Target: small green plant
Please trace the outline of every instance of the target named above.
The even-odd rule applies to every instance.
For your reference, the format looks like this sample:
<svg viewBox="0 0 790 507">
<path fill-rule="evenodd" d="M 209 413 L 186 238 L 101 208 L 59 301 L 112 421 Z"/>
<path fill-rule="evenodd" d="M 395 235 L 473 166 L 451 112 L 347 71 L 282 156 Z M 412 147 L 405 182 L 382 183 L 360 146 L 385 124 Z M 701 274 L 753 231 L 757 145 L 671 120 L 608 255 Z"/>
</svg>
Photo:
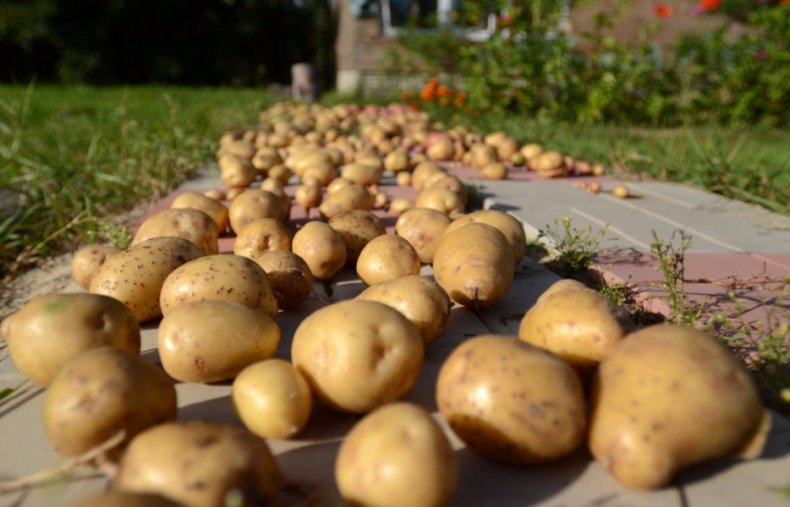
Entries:
<svg viewBox="0 0 790 507">
<path fill-rule="evenodd" d="M 661 287 L 665 292 L 664 298 L 669 306 L 669 313 L 667 320 L 671 322 L 688 326 L 694 326 L 701 317 L 703 306 L 690 302 L 685 289 L 685 254 L 690 248 L 692 244 L 692 236 L 681 229 L 674 231 L 668 241 L 661 240 L 654 231 L 651 251 L 657 256 L 662 277 Z M 675 243 L 676 235 L 679 241 Z"/>
<path fill-rule="evenodd" d="M 615 282 L 611 283 L 607 282 L 605 277 L 601 277 L 601 283 L 597 288 L 600 293 L 616 306 L 624 309 L 631 317 L 634 323 L 638 326 L 644 326 L 658 323 L 665 320 L 664 316 L 660 314 L 648 311 L 637 297 L 639 293 L 638 289 L 630 283 L 630 279 L 622 283 Z"/>
<path fill-rule="evenodd" d="M 566 216 L 559 219 L 555 218 L 552 226 L 547 225 L 545 230 L 541 230 L 538 238 L 545 238 L 558 253 L 558 257 L 550 263 L 550 267 L 562 275 L 570 275 L 584 273 L 593 263 L 599 251 L 600 244 L 605 235 L 605 229 L 594 231 L 592 226 L 580 228 L 573 227 L 571 216 Z"/>
<path fill-rule="evenodd" d="M 0 405 L 6 401 L 12 395 L 20 390 L 27 382 L 27 379 L 16 386 L 7 388 L 0 389 Z"/>
</svg>

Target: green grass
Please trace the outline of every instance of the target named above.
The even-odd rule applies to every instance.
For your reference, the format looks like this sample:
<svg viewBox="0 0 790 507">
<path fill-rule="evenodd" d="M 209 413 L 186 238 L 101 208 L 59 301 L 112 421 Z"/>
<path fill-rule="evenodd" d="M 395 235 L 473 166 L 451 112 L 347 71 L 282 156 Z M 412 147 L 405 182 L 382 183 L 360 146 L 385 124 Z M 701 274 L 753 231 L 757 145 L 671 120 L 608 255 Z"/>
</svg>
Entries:
<svg viewBox="0 0 790 507">
<path fill-rule="evenodd" d="M 211 161 L 220 136 L 224 130 L 256 124 L 258 113 L 272 101 L 262 90 L 181 88 L 154 86 L 99 88 L 82 86 L 32 86 L 0 86 L 0 191 L 6 190 L 0 198 L 0 279 L 8 278 L 15 271 L 41 257 L 72 247 L 79 241 L 125 241 L 129 237 L 109 219 L 147 198 L 161 196 L 190 176 L 196 168 Z"/>
</svg>

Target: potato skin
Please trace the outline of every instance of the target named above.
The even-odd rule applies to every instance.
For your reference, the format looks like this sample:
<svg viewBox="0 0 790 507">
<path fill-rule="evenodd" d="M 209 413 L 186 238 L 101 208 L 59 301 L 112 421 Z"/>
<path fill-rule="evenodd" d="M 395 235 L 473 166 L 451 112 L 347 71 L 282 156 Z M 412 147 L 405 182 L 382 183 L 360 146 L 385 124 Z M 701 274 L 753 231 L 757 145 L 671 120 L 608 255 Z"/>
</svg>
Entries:
<svg viewBox="0 0 790 507">
<path fill-rule="evenodd" d="M 436 387 L 437 404 L 442 415 L 456 434 L 474 451 L 489 458 L 515 464 L 530 464 L 554 460 L 573 452 L 583 441 L 585 429 L 585 407 L 581 381 L 570 366 L 552 354 L 507 336 L 485 335 L 470 339 L 458 346 L 446 360 L 440 371 Z"/>
<path fill-rule="evenodd" d="M 77 251 L 72 260 L 72 276 L 76 283 L 85 290 L 89 290 L 90 281 L 93 276 L 109 257 L 121 252 L 121 249 L 110 245 L 91 245 L 83 248 Z"/>
<path fill-rule="evenodd" d="M 373 239 L 379 236 L 386 234 L 386 229 L 381 220 L 371 212 L 363 210 L 350 210 L 341 212 L 331 218 L 328 223 L 342 238 L 346 246 L 346 265 L 354 266 L 363 248 Z"/>
<path fill-rule="evenodd" d="M 345 412 L 366 413 L 381 405 L 399 399 L 408 392 L 417 380 L 424 358 L 424 347 L 417 328 L 398 311 L 382 303 L 360 300 L 349 300 L 323 307 L 304 319 L 295 332 L 292 344 L 292 362 L 306 378 L 315 396 L 327 406 Z"/>
<path fill-rule="evenodd" d="M 222 234 L 227 228 L 229 224 L 229 210 L 223 203 L 199 193 L 189 191 L 178 195 L 171 204 L 171 209 L 179 209 L 183 208 L 196 209 L 203 212 L 212 218 L 216 225 L 218 234 Z"/>
<path fill-rule="evenodd" d="M 486 224 L 474 222 L 444 235 L 436 250 L 433 263 L 434 272 L 437 283 L 446 291 L 452 300 L 467 307 L 476 308 L 491 306 L 504 296 L 513 281 L 515 270 L 512 251 L 506 238 L 495 228 Z"/>
<path fill-rule="evenodd" d="M 311 221 L 304 225 L 294 236 L 292 244 L 292 251 L 306 262 L 314 278 L 323 281 L 329 280 L 345 265 L 347 256 L 346 244 L 341 236 L 325 222 Z"/>
<path fill-rule="evenodd" d="M 254 259 L 257 264 L 263 268 L 266 273 L 279 307 L 283 309 L 295 308 L 309 296 L 314 290 L 314 278 L 308 265 L 302 258 L 292 252 L 284 250 L 273 250 L 262 253 Z"/>
<path fill-rule="evenodd" d="M 151 428 L 137 436 L 131 443 L 121 461 L 119 470 L 112 483 L 112 489 L 131 492 L 157 493 L 191 507 L 223 507 L 226 494 L 233 489 L 239 490 L 245 497 L 245 505 L 265 504 L 274 499 L 282 484 L 283 480 L 276 463 L 266 443 L 245 429 L 229 425 L 198 422 L 164 424 Z"/>
<path fill-rule="evenodd" d="M 158 347 L 163 367 L 167 373 L 175 379 L 187 382 L 214 382 L 233 378 L 247 366 L 273 356 L 281 338 L 280 328 L 270 316 L 258 310 L 230 301 L 198 301 L 177 305 L 161 321 L 158 332 Z"/>
<path fill-rule="evenodd" d="M 753 437 L 763 414 L 756 388 L 749 374 L 720 342 L 703 332 L 673 324 L 660 324 L 645 328 L 626 337 L 600 365 L 594 390 L 589 439 L 589 447 L 594 457 L 621 483 L 631 488 L 652 489 L 668 484 L 677 471 L 688 465 L 733 452 Z"/>
<path fill-rule="evenodd" d="M 68 507 L 183 507 L 183 505 L 156 494 L 136 493 L 116 492 L 110 491 L 74 502 L 69 504 Z"/>
<path fill-rule="evenodd" d="M 90 293 L 107 295 L 119 300 L 129 307 L 139 322 L 161 316 L 160 299 L 160 291 L 167 276 L 174 270 L 185 263 L 201 256 L 203 252 L 193 243 L 180 238 L 164 237 L 150 239 L 113 256 L 104 263 L 91 280 Z"/>
<path fill-rule="evenodd" d="M 134 246 L 144 241 L 157 237 L 176 237 L 188 240 L 197 245 L 204 255 L 215 255 L 218 251 L 218 234 L 216 224 L 210 216 L 203 212 L 196 209 L 168 209 L 155 214 L 145 220 L 138 229 L 130 246 Z"/>
<path fill-rule="evenodd" d="M 369 414 L 354 426 L 341 444 L 335 465 L 335 477 L 340 492 L 349 504 L 362 506 L 397 507 L 403 506 L 418 507 L 440 507 L 450 502 L 458 481 L 458 462 L 457 457 L 441 428 L 425 410 L 415 404 L 402 402 L 385 405 Z"/>
<path fill-rule="evenodd" d="M 249 189 L 242 192 L 234 199 L 232 200 L 229 211 L 229 219 L 232 230 L 238 234 L 249 224 L 255 220 L 261 218 L 272 218 L 283 221 L 284 209 L 284 201 L 280 197 L 269 191 L 258 189 Z M 290 206 L 288 210 L 290 213 Z"/>
<path fill-rule="evenodd" d="M 175 419 L 177 408 L 175 388 L 170 378 L 158 367 L 126 352 L 112 347 L 102 347 L 85 352 L 65 365 L 53 380 L 46 392 L 43 413 L 44 425 L 49 439 L 56 451 L 66 456 L 76 456 L 82 454 L 104 442 L 120 431 L 125 429 L 127 442 L 146 428 Z"/>
<path fill-rule="evenodd" d="M 419 274 L 421 265 L 419 257 L 413 247 L 404 239 L 398 236 L 385 234 L 374 238 L 366 244 L 360 253 L 356 265 L 356 270 L 363 282 L 369 285 L 379 284 L 405 276 Z"/>
<path fill-rule="evenodd" d="M 274 319 L 278 312 L 277 301 L 273 293 L 265 271 L 253 261 L 245 257 L 234 255 L 222 254 L 213 256 L 202 257 L 181 266 L 168 275 L 162 286 L 160 298 L 161 311 L 164 316 L 174 308 L 186 302 L 206 300 L 220 300 L 233 301 L 254 308 L 258 308 Z"/>
<path fill-rule="evenodd" d="M 525 254 L 526 246 L 526 236 L 523 225 L 516 218 L 509 214 L 498 210 L 477 210 L 453 221 L 445 231 L 445 235 L 469 223 L 476 222 L 488 224 L 500 231 L 506 238 L 513 252 L 515 265 L 518 266 Z"/>
<path fill-rule="evenodd" d="M 436 249 L 447 228 L 452 220 L 445 214 L 437 210 L 426 208 L 412 208 L 402 213 L 396 222 L 395 230 L 397 235 L 407 240 L 414 248 L 423 263 L 429 264 L 433 262 Z"/>
<path fill-rule="evenodd" d="M 260 218 L 249 223 L 237 236 L 233 247 L 234 254 L 254 259 L 264 252 L 272 250 L 291 250 L 291 239 L 289 231 L 283 223 L 276 219 L 272 218 Z"/>
<path fill-rule="evenodd" d="M 8 344 L 10 353 L 18 369 L 33 382 L 43 386 L 48 386 L 60 369 L 71 360 L 87 350 L 105 346 L 113 346 L 132 354 L 139 354 L 141 345 L 140 330 L 136 317 L 124 304 L 113 298 L 100 294 L 53 294 L 36 297 L 19 310 L 3 320 L 0 332 Z"/>
</svg>

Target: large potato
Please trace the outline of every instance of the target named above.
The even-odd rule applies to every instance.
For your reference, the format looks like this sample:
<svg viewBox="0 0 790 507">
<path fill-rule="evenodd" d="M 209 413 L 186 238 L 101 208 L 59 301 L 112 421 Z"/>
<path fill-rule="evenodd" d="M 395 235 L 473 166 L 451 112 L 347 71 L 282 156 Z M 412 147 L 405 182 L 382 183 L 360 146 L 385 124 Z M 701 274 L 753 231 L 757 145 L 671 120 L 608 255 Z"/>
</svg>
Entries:
<svg viewBox="0 0 790 507">
<path fill-rule="evenodd" d="M 87 351 L 67 363 L 55 377 L 47 389 L 44 402 L 43 416 L 47 437 L 57 452 L 66 456 L 78 456 L 108 440 L 121 430 L 125 431 L 127 441 L 149 427 L 175 419 L 177 410 L 176 391 L 170 378 L 158 367 L 120 349 L 112 347 L 103 347 Z"/>
<path fill-rule="evenodd" d="M 239 417 L 247 428 L 258 436 L 265 438 L 291 438 L 301 431 L 308 422 L 312 409 L 312 396 L 309 386 L 300 372 L 290 362 L 279 359 L 271 359 L 250 365 L 241 372 L 233 383 L 231 396 L 234 408 Z"/>
<path fill-rule="evenodd" d="M 278 312 L 277 302 L 264 270 L 253 261 L 245 257 L 234 255 L 224 254 L 212 256 L 202 257 L 184 264 L 168 275 L 162 286 L 160 297 L 161 310 L 163 315 L 179 305 L 187 302 L 209 300 L 218 300 L 233 301 L 262 311 L 274 319 Z"/>
<path fill-rule="evenodd" d="M 253 260 L 264 269 L 280 309 L 288 309 L 296 307 L 310 295 L 313 291 L 314 278 L 308 265 L 302 258 L 292 252 L 284 250 L 273 250 L 262 253 Z"/>
<path fill-rule="evenodd" d="M 496 210 L 477 210 L 453 221 L 445 231 L 446 234 L 472 222 L 484 223 L 493 227 L 500 231 L 505 237 L 510 245 L 514 255 L 514 261 L 516 266 L 520 263 L 525 254 L 526 246 L 526 236 L 523 225 L 513 216 L 508 213 Z"/>
<path fill-rule="evenodd" d="M 581 381 L 569 365 L 552 354 L 507 336 L 485 335 L 468 340 L 457 347 L 446 360 L 440 371 L 436 386 L 437 404 L 442 415 L 456 434 L 474 451 L 490 458 L 516 464 L 529 464 L 554 460 L 573 452 L 583 441 L 585 429 L 585 406 Z"/>
<path fill-rule="evenodd" d="M 132 247 L 146 240 L 158 237 L 175 237 L 185 239 L 197 245 L 204 255 L 212 255 L 218 253 L 218 234 L 216 225 L 213 219 L 204 212 L 194 209 L 168 209 L 157 213 L 146 219 L 139 227 L 131 243 Z"/>
<path fill-rule="evenodd" d="M 138 435 L 130 444 L 122 460 L 118 472 L 112 482 L 113 489 L 132 492 L 156 493 L 191 507 L 224 507 L 227 494 L 234 490 L 242 495 L 242 505 L 252 505 L 267 504 L 274 501 L 284 480 L 265 441 L 245 429 L 229 425 L 197 422 L 163 424 L 152 428 Z"/>
<path fill-rule="evenodd" d="M 380 218 L 368 211 L 360 210 L 348 210 L 340 213 L 334 216 L 328 221 L 328 225 L 340 235 L 346 246 L 346 264 L 350 266 L 354 266 L 363 248 L 373 239 L 379 236 L 386 234 L 386 229 Z"/>
<path fill-rule="evenodd" d="M 267 251 L 282 250 L 291 251 L 291 237 L 289 232 L 285 225 L 279 220 L 272 218 L 260 218 L 251 222 L 242 229 L 238 234 L 233 247 L 234 254 L 250 258 L 255 259 L 263 253 Z"/>
<path fill-rule="evenodd" d="M 366 244 L 360 253 L 356 265 L 356 270 L 363 282 L 369 285 L 373 285 L 389 281 L 403 276 L 419 274 L 421 264 L 417 253 L 408 241 L 398 236 L 385 234 L 374 238 Z"/>
<path fill-rule="evenodd" d="M 703 332 L 671 324 L 661 324 L 642 329 L 624 339 L 600 365 L 590 422 L 589 446 L 594 457 L 608 469 L 618 481 L 629 487 L 642 489 L 657 488 L 669 483 L 678 470 L 690 464 L 733 453 L 749 444 L 760 428 L 764 413 L 755 387 L 750 375 L 722 344 Z"/>
<path fill-rule="evenodd" d="M 438 507 L 449 504 L 458 481 L 458 459 L 442 429 L 424 409 L 414 404 L 401 402 L 390 404 L 380 408 L 365 417 L 352 428 L 340 447 L 335 465 L 335 476 L 340 493 L 350 505 L 391 507 Z"/>
<path fill-rule="evenodd" d="M 150 239 L 108 259 L 91 279 L 90 292 L 110 296 L 119 300 L 131 309 L 138 321 L 143 321 L 161 316 L 160 299 L 161 288 L 167 276 L 175 269 L 187 262 L 201 256 L 202 252 L 195 244 L 184 239 L 168 237 Z"/>
<path fill-rule="evenodd" d="M 292 244 L 292 251 L 306 262 L 314 278 L 323 281 L 329 280 L 345 265 L 347 256 L 346 245 L 341 235 L 324 222 L 312 221 L 304 225 L 294 236 Z"/>
<path fill-rule="evenodd" d="M 451 299 L 467 307 L 476 308 L 491 306 L 504 296 L 513 281 L 515 270 L 512 250 L 506 238 L 494 227 L 482 223 L 472 222 L 452 232 L 445 234 L 436 250 L 433 265 L 436 282 L 447 292 Z"/>
<path fill-rule="evenodd" d="M 72 276 L 76 283 L 84 289 L 88 290 L 90 285 L 90 281 L 93 276 L 108 258 L 122 251 L 120 248 L 108 245 L 93 245 L 82 248 L 76 252 L 72 260 Z"/>
<path fill-rule="evenodd" d="M 584 367 L 594 366 L 607 357 L 619 342 L 634 328 L 627 313 L 617 308 L 605 297 L 596 291 L 585 288 L 560 290 L 547 296 L 542 296 L 540 302 L 531 307 L 521 320 L 518 334 L 521 340 L 552 352 L 573 365 Z"/>
<path fill-rule="evenodd" d="M 258 189 L 250 189 L 243 192 L 231 202 L 229 213 L 229 218 L 232 229 L 238 234 L 248 225 L 256 219 L 265 218 L 271 218 L 283 221 L 285 202 L 286 200 L 269 191 Z"/>
<path fill-rule="evenodd" d="M 377 301 L 388 305 L 399 311 L 416 326 L 423 340 L 426 345 L 434 341 L 444 329 L 449 318 L 451 307 L 451 302 L 445 291 L 430 278 L 414 275 L 402 277 L 369 287 L 357 296 L 357 299 Z"/>
<path fill-rule="evenodd" d="M 205 213 L 213 219 L 216 224 L 218 233 L 221 234 L 226 230 L 229 224 L 229 210 L 224 204 L 216 200 L 196 192 L 187 191 L 177 196 L 171 204 L 171 209 L 180 209 L 185 208 L 192 209 L 196 209 Z"/>
<path fill-rule="evenodd" d="M 158 348 L 163 367 L 170 376 L 183 382 L 214 382 L 234 378 L 246 366 L 273 356 L 281 338 L 280 328 L 270 316 L 256 309 L 232 301 L 197 301 L 179 305 L 171 310 L 161 321 L 158 331 Z"/>
<path fill-rule="evenodd" d="M 428 264 L 432 263 L 437 248 L 451 220 L 447 215 L 437 210 L 425 208 L 412 208 L 401 214 L 396 222 L 395 229 L 397 235 L 403 237 L 414 247 L 420 258 L 421 262 Z"/>
<path fill-rule="evenodd" d="M 131 354 L 140 354 L 140 330 L 135 316 L 124 304 L 113 298 L 94 294 L 51 294 L 34 298 L 23 307 L 3 320 L 0 330 L 16 366 L 27 378 L 40 385 L 47 386 L 62 367 L 73 358 L 90 349 L 106 346 L 118 347 Z"/>
<path fill-rule="evenodd" d="M 350 300 L 330 305 L 316 311 L 305 319 L 296 330 L 292 344 L 292 361 L 309 383 L 314 395 L 326 405 L 339 410 L 356 413 L 365 413 L 381 405 L 399 399 L 408 392 L 417 380 L 424 358 L 424 347 L 417 328 L 398 311 L 382 303 L 360 300 Z"/>
</svg>

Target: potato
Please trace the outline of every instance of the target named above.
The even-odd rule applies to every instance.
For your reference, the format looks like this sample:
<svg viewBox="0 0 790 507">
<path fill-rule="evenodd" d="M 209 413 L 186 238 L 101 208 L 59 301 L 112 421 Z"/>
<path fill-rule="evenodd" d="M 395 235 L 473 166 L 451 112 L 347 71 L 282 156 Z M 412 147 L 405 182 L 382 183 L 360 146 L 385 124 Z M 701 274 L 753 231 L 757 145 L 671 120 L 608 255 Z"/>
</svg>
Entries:
<svg viewBox="0 0 790 507">
<path fill-rule="evenodd" d="M 451 224 L 451 219 L 445 214 L 437 210 L 426 208 L 415 208 L 404 211 L 396 221 L 395 230 L 397 235 L 402 237 L 408 241 L 419 255 L 421 262 L 428 264 L 433 262 L 436 249 L 442 238 L 446 229 Z"/>
<path fill-rule="evenodd" d="M 581 444 L 585 433 L 585 405 L 581 381 L 570 366 L 552 354 L 507 336 L 485 335 L 467 340 L 457 347 L 442 365 L 436 385 L 437 404 L 442 415 L 458 437 L 462 439 L 471 450 L 489 458 L 515 464 L 530 464 L 555 460 L 571 453 Z"/>
<path fill-rule="evenodd" d="M 406 187 L 411 186 L 412 180 L 412 173 L 405 171 L 400 172 L 396 173 L 396 180 L 397 186 Z"/>
<path fill-rule="evenodd" d="M 114 492 L 110 491 L 77 501 L 68 505 L 68 507 L 183 507 L 183 505 L 156 494 L 136 493 Z"/>
<path fill-rule="evenodd" d="M 288 230 L 283 223 L 276 219 L 272 218 L 260 218 L 250 222 L 239 232 L 234 244 L 233 250 L 235 255 L 245 256 L 254 260 L 266 251 L 282 250 L 291 251 L 291 238 Z"/>
<path fill-rule="evenodd" d="M 486 224 L 496 228 L 504 235 L 508 242 L 513 253 L 515 265 L 518 266 L 525 254 L 526 246 L 526 235 L 523 226 L 520 221 L 508 213 L 496 210 L 477 210 L 453 221 L 445 230 L 445 235 L 469 223 L 476 222 Z"/>
<path fill-rule="evenodd" d="M 280 309 L 285 309 L 295 308 L 313 292 L 314 277 L 307 263 L 300 257 L 292 252 L 284 250 L 271 250 L 263 253 L 254 258 L 255 262 L 264 269 Z"/>
<path fill-rule="evenodd" d="M 246 188 L 233 188 L 229 189 L 226 195 L 226 200 L 231 201 L 231 202 L 235 200 L 241 194 L 246 191 Z"/>
<path fill-rule="evenodd" d="M 160 294 L 164 281 L 171 272 L 188 261 L 196 259 L 203 254 L 195 244 L 183 239 L 171 237 L 161 237 L 145 241 L 113 256 L 104 263 L 91 280 L 90 293 L 107 295 L 119 300 L 129 308 L 140 322 L 161 316 Z"/>
<path fill-rule="evenodd" d="M 231 154 L 225 154 L 219 157 L 218 163 L 220 171 L 220 178 L 223 184 L 229 189 L 236 188 L 245 188 L 253 182 L 257 175 L 257 170 L 250 161 Z"/>
<path fill-rule="evenodd" d="M 248 225 L 255 220 L 261 218 L 272 218 L 282 221 L 283 213 L 283 208 L 286 204 L 284 199 L 269 191 L 258 189 L 246 190 L 231 202 L 229 214 L 231 228 L 238 234 Z"/>
<path fill-rule="evenodd" d="M 427 187 L 417 197 L 414 205 L 418 208 L 425 208 L 434 209 L 448 215 L 455 213 L 463 213 L 465 206 L 459 195 L 448 189 L 440 187 Z"/>
<path fill-rule="evenodd" d="M 305 184 L 298 187 L 295 191 L 295 195 L 294 195 L 296 202 L 306 210 L 306 214 L 309 216 L 309 210 L 320 206 L 323 200 L 323 194 L 321 186 L 314 184 Z"/>
<path fill-rule="evenodd" d="M 175 419 L 177 408 L 175 388 L 170 378 L 158 367 L 126 351 L 113 347 L 102 347 L 86 351 L 65 364 L 49 385 L 45 395 L 43 413 L 44 426 L 49 440 L 57 452 L 66 456 L 78 456 L 96 447 L 123 430 L 126 434 L 125 441 L 129 441 L 136 435 L 149 427 Z"/>
<path fill-rule="evenodd" d="M 231 301 L 206 300 L 181 304 L 169 311 L 160 324 L 158 331 L 158 348 L 163 368 L 172 377 L 183 382 L 215 382 L 233 378 L 243 369 L 253 363 L 273 357 L 281 337 L 280 328 L 270 316 L 256 309 Z"/>
<path fill-rule="evenodd" d="M 616 308 L 606 297 L 591 289 L 559 289 L 550 295 L 541 297 L 541 301 L 530 308 L 521 321 L 518 334 L 521 340 L 552 352 L 571 364 L 582 367 L 591 367 L 596 365 L 610 354 L 620 341 L 634 328 L 627 313 Z"/>
<path fill-rule="evenodd" d="M 543 293 L 542 292 L 536 301 L 536 304 L 540 303 L 546 298 L 553 294 L 567 290 L 585 290 L 589 288 L 582 283 L 573 279 L 562 279 L 550 285 Z"/>
<path fill-rule="evenodd" d="M 344 211 L 334 216 L 328 221 L 328 225 L 340 235 L 346 246 L 346 265 L 355 266 L 360 253 L 367 243 L 376 237 L 386 234 L 386 229 L 381 220 L 371 212 L 363 210 L 351 210 Z"/>
<path fill-rule="evenodd" d="M 521 147 L 520 152 L 525 158 L 528 161 L 542 154 L 544 150 L 542 146 L 534 143 L 529 143 L 531 144 L 526 144 Z"/>
<path fill-rule="evenodd" d="M 162 286 L 160 297 L 161 314 L 166 315 L 179 305 L 188 302 L 209 300 L 218 301 L 233 301 L 262 311 L 274 319 L 278 312 L 277 301 L 273 293 L 265 271 L 253 261 L 245 257 L 235 255 L 224 254 L 220 255 L 203 257 L 184 264 L 168 275 Z"/>
<path fill-rule="evenodd" d="M 334 166 L 330 163 L 326 163 L 322 164 L 308 166 L 301 175 L 302 180 L 306 182 L 312 182 L 322 186 L 326 186 L 338 176 L 338 173 Z"/>
<path fill-rule="evenodd" d="M 355 183 L 351 183 L 342 186 L 329 193 L 327 199 L 323 202 L 319 208 L 320 213 L 325 219 L 329 219 L 344 211 L 355 210 L 363 210 L 368 211 L 372 209 L 374 205 L 374 198 L 370 193 L 366 187 Z"/>
<path fill-rule="evenodd" d="M 229 212 L 227 206 L 216 200 L 196 192 L 184 192 L 176 197 L 171 205 L 171 209 L 196 209 L 203 212 L 212 218 L 216 225 L 218 234 L 222 234 L 227 228 L 229 224 Z"/>
<path fill-rule="evenodd" d="M 314 278 L 323 281 L 329 280 L 345 265 L 347 256 L 346 245 L 341 235 L 324 222 L 312 221 L 304 225 L 294 236 L 292 243 L 292 251 L 306 262 Z"/>
<path fill-rule="evenodd" d="M 231 398 L 236 413 L 248 429 L 262 438 L 291 438 L 300 432 L 308 422 L 312 409 L 312 396 L 309 386 L 300 372 L 289 362 L 279 359 L 272 359 L 251 364 L 241 372 L 233 383 Z"/>
<path fill-rule="evenodd" d="M 257 150 L 255 146 L 247 140 L 239 139 L 225 143 L 221 147 L 222 152 L 233 155 L 242 159 L 250 160 L 254 156 Z"/>
<path fill-rule="evenodd" d="M 220 201 L 225 200 L 227 196 L 223 190 L 217 189 L 209 189 L 204 192 L 203 195 L 209 198 Z"/>
<path fill-rule="evenodd" d="M 512 249 L 503 234 L 493 227 L 483 223 L 473 222 L 443 236 L 436 250 L 433 262 L 433 267 L 436 281 L 448 294 L 453 301 L 475 309 L 492 305 L 504 296 L 513 281 L 515 270 Z"/>
<path fill-rule="evenodd" d="M 484 179 L 495 180 L 502 180 L 507 179 L 508 173 L 507 167 L 503 164 L 496 162 L 485 165 L 480 170 L 481 175 Z"/>
<path fill-rule="evenodd" d="M 330 194 L 334 193 L 337 190 L 346 185 L 355 183 L 347 178 L 339 177 L 333 180 L 327 187 L 327 193 Z"/>
<path fill-rule="evenodd" d="M 83 248 L 77 251 L 72 260 L 72 276 L 76 283 L 84 289 L 88 290 L 90 285 L 90 281 L 93 276 L 109 257 L 121 252 L 121 249 L 110 245 L 91 245 Z"/>
<path fill-rule="evenodd" d="M 87 350 L 105 346 L 113 346 L 132 354 L 140 354 L 140 330 L 134 314 L 123 304 L 114 298 L 93 294 L 50 294 L 34 298 L 19 310 L 5 318 L 0 326 L 0 333 L 8 345 L 10 354 L 16 366 L 27 378 L 40 385 L 47 386 L 66 363 Z"/>
<path fill-rule="evenodd" d="M 356 265 L 356 270 L 362 281 L 368 285 L 373 285 L 389 281 L 403 276 L 419 274 L 421 265 L 419 257 L 413 247 L 404 239 L 398 236 L 385 234 L 374 238 L 363 248 L 359 255 Z"/>
<path fill-rule="evenodd" d="M 447 172 L 434 162 L 428 161 L 418 164 L 412 173 L 411 184 L 417 192 L 421 192 L 423 189 L 425 180 L 431 175 L 435 173 L 445 173 Z"/>
<path fill-rule="evenodd" d="M 760 431 L 764 415 L 755 386 L 748 372 L 718 340 L 700 331 L 672 324 L 661 324 L 648 327 L 631 334 L 617 346 L 601 364 L 595 389 L 590 423 L 589 446 L 594 457 L 621 483 L 631 488 L 646 489 L 658 488 L 668 484 L 679 470 L 691 464 L 736 452 L 749 444 Z"/>
<path fill-rule="evenodd" d="M 414 201 L 404 198 L 394 198 L 389 204 L 389 210 L 392 214 L 400 216 L 407 211 L 415 207 Z"/>
<path fill-rule="evenodd" d="M 156 493 L 191 507 L 224 507 L 227 494 L 234 490 L 242 496 L 242 505 L 267 504 L 274 501 L 284 481 L 266 442 L 245 429 L 229 425 L 198 422 L 164 424 L 154 427 L 138 435 L 130 444 L 120 464 L 119 470 L 112 482 L 112 487 L 117 490 L 132 492 Z"/>
<path fill-rule="evenodd" d="M 376 165 L 365 163 L 357 162 L 345 165 L 341 169 L 341 176 L 352 181 L 353 182 L 365 186 L 377 184 L 380 182 L 384 169 L 380 162 Z"/>
<path fill-rule="evenodd" d="M 485 144 L 476 144 L 471 147 L 470 152 L 471 156 L 471 165 L 478 169 L 481 169 L 490 164 L 498 162 L 496 151 L 493 147 Z"/>
<path fill-rule="evenodd" d="M 440 137 L 430 144 L 427 149 L 426 153 L 429 159 L 435 161 L 447 161 L 452 159 L 455 153 L 455 145 L 449 137 Z"/>
<path fill-rule="evenodd" d="M 432 507 L 448 505 L 457 486 L 459 469 L 457 457 L 441 428 L 424 409 L 414 404 L 402 402 L 385 405 L 365 417 L 354 426 L 341 444 L 335 464 L 335 477 L 340 493 L 349 505 L 391 507 Z"/>
<path fill-rule="evenodd" d="M 381 405 L 399 399 L 409 391 L 418 378 L 424 359 L 424 347 L 417 328 L 397 310 L 376 301 L 350 300 L 323 307 L 303 320 L 294 333 L 291 353 L 293 364 L 305 377 L 315 396 L 325 405 L 338 410 L 355 413 L 366 413 Z"/>
<path fill-rule="evenodd" d="M 425 188 L 439 187 L 447 189 L 456 194 L 464 205 L 465 206 L 468 201 L 468 193 L 465 184 L 456 176 L 444 173 L 436 173 L 427 177 L 425 181 Z"/>
<path fill-rule="evenodd" d="M 132 247 L 144 241 L 157 237 L 175 237 L 185 239 L 197 245 L 204 255 L 215 255 L 218 251 L 218 234 L 216 224 L 210 216 L 196 209 L 169 209 L 157 213 L 146 219 L 139 227 L 130 245 Z"/>
<path fill-rule="evenodd" d="M 385 169 L 393 173 L 406 172 L 411 169 L 408 153 L 402 149 L 395 149 L 388 154 L 385 159 L 384 162 Z"/>
<path fill-rule="evenodd" d="M 445 291 L 431 279 L 417 275 L 405 276 L 369 287 L 357 296 L 357 299 L 377 301 L 388 305 L 399 311 L 416 326 L 423 340 L 426 345 L 434 341 L 444 329 L 449 318 L 451 307 L 451 302 Z"/>
</svg>

